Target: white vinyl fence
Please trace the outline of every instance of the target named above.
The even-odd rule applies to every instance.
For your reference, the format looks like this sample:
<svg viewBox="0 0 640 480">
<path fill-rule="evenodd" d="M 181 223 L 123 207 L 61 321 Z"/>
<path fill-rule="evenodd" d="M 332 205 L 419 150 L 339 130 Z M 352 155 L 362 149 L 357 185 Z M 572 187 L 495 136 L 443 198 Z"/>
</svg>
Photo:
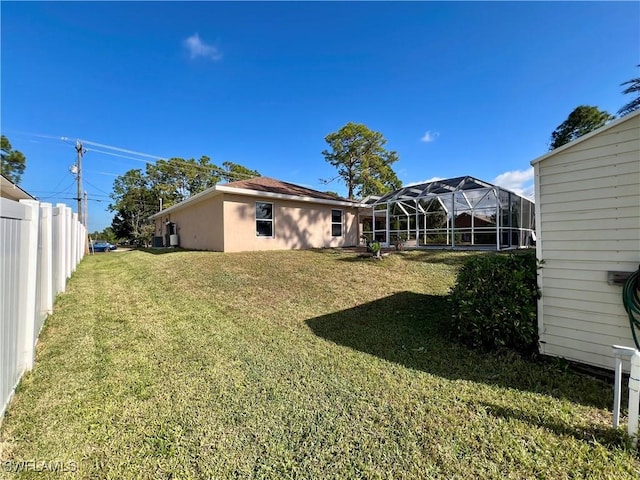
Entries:
<svg viewBox="0 0 640 480">
<path fill-rule="evenodd" d="M 66 281 L 84 255 L 87 235 L 85 228 L 77 219 L 77 214 L 64 204 L 53 205 L 32 200 L 22 200 L 18 202 L 5 198 L 0 199 L 0 424 L 15 389 L 23 374 L 33 367 L 36 343 L 47 315 L 52 312 L 55 296 L 65 290 Z"/>
</svg>

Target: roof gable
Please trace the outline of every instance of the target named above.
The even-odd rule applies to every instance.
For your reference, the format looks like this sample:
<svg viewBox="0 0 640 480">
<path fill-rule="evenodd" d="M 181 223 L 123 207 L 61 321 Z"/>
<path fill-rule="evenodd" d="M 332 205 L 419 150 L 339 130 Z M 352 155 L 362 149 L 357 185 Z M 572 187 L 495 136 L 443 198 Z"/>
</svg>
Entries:
<svg viewBox="0 0 640 480">
<path fill-rule="evenodd" d="M 225 194 L 233 194 L 272 198 L 277 198 L 285 200 L 294 200 L 346 207 L 359 206 L 360 202 L 325 193 L 305 187 L 267 177 L 256 177 L 251 179 L 216 185 L 185 200 L 153 215 L 149 218 L 154 219 L 214 196 Z"/>
</svg>

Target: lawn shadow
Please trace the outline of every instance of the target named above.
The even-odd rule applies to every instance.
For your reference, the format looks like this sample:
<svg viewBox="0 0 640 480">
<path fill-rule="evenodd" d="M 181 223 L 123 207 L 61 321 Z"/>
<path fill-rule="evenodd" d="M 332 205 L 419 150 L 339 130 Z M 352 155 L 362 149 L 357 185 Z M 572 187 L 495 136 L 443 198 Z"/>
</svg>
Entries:
<svg viewBox="0 0 640 480">
<path fill-rule="evenodd" d="M 571 436 L 580 441 L 587 442 L 591 442 L 595 440 L 607 448 L 618 447 L 626 444 L 629 438 L 622 429 L 615 429 L 612 427 L 605 427 L 594 425 L 590 425 L 579 428 L 570 425 L 558 419 L 541 416 L 534 416 L 519 409 L 488 403 L 481 403 L 493 417 L 525 422 L 535 427 L 540 427 L 548 430 L 559 436 Z"/>
<path fill-rule="evenodd" d="M 341 262 L 353 263 L 364 262 L 376 262 L 382 259 L 375 258 L 372 254 L 368 253 L 360 253 L 356 252 L 347 256 L 340 256 L 337 260 Z"/>
<path fill-rule="evenodd" d="M 186 249 L 179 247 L 156 247 L 152 248 L 140 247 L 134 250 L 154 255 L 161 255 L 174 253 L 191 251 L 193 250 Z"/>
<path fill-rule="evenodd" d="M 534 361 L 522 358 L 515 354 L 485 354 L 458 344 L 448 338 L 446 333 L 449 316 L 448 297 L 419 294 L 411 292 L 400 292 L 387 297 L 351 308 L 306 320 L 307 324 L 316 335 L 332 342 L 411 368 L 452 380 L 467 380 L 543 394 L 585 405 L 609 409 L 612 403 L 612 391 L 605 382 L 561 368 L 554 363 Z"/>
<path fill-rule="evenodd" d="M 337 259 L 342 262 L 353 263 L 370 261 L 373 262 L 379 261 L 389 257 L 396 257 L 406 261 L 457 266 L 462 266 L 471 255 L 491 254 L 495 252 L 479 251 L 456 251 L 449 249 L 437 249 L 429 250 L 415 249 L 397 250 L 393 248 L 385 248 L 382 253 L 382 259 L 376 258 L 372 253 L 351 247 L 339 248 L 314 249 L 311 251 L 327 255 L 336 254 L 341 254 Z"/>
<path fill-rule="evenodd" d="M 409 261 L 448 265 L 461 266 L 467 261 L 470 256 L 493 254 L 494 252 L 483 250 L 474 251 L 470 250 L 453 250 L 449 248 L 447 249 L 436 249 L 428 250 L 421 249 L 407 250 L 394 253 L 400 256 L 404 259 Z"/>
</svg>

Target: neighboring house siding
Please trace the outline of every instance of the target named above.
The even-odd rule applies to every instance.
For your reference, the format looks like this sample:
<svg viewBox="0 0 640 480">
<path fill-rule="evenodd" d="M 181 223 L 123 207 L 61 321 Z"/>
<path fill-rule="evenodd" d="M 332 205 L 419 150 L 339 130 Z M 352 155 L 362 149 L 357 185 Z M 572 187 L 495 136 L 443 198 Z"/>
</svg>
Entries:
<svg viewBox="0 0 640 480">
<path fill-rule="evenodd" d="M 224 251 L 230 252 L 258 250 L 274 250 L 353 246 L 358 244 L 357 208 L 353 207 L 342 207 L 270 198 L 250 197 L 240 195 L 224 194 L 224 216 L 225 220 L 224 237 Z M 273 204 L 273 237 L 260 237 L 256 235 L 255 202 L 267 202 Z M 343 235 L 339 237 L 331 237 L 331 215 L 332 209 L 343 210 Z"/>
<path fill-rule="evenodd" d="M 538 275 L 543 297 L 539 303 L 539 324 L 542 353 L 607 368 L 613 369 L 612 344 L 634 346 L 628 319 L 622 304 L 621 287 L 607 285 L 607 271 L 635 271 L 640 263 L 640 116 L 635 115 L 557 153 L 534 162 L 536 186 L 536 220 L 538 235 L 538 257 L 545 262 Z"/>
<path fill-rule="evenodd" d="M 165 235 L 165 222 L 170 221 L 176 224 L 180 247 L 188 249 L 218 251 L 223 251 L 224 246 L 223 215 L 223 209 L 222 194 L 201 201 L 170 213 L 156 220 L 156 235 Z"/>
</svg>

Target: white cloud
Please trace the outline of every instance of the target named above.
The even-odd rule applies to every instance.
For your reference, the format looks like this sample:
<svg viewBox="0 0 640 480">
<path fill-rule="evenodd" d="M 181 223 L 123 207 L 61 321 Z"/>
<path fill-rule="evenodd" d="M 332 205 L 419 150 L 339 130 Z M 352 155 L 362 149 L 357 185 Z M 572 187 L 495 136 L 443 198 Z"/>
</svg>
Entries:
<svg viewBox="0 0 640 480">
<path fill-rule="evenodd" d="M 533 166 L 525 170 L 518 170 L 508 171 L 497 176 L 492 183 L 514 192 L 525 197 L 533 198 L 534 194 L 534 187 L 533 183 L 534 175 L 534 171 Z"/>
<path fill-rule="evenodd" d="M 420 140 L 423 142 L 428 143 L 435 141 L 440 135 L 439 132 L 432 132 L 429 130 L 422 136 Z"/>
<path fill-rule="evenodd" d="M 408 183 L 403 185 L 403 187 L 408 187 L 436 181 L 445 179 L 442 177 L 432 177 L 432 178 L 425 180 L 424 180 L 413 182 Z"/>
<path fill-rule="evenodd" d="M 222 55 L 218 48 L 212 45 L 207 44 L 200 38 L 198 33 L 196 33 L 184 40 L 184 45 L 188 52 L 191 59 L 195 59 L 199 57 L 204 57 L 212 60 L 217 61 L 222 59 Z"/>
</svg>

